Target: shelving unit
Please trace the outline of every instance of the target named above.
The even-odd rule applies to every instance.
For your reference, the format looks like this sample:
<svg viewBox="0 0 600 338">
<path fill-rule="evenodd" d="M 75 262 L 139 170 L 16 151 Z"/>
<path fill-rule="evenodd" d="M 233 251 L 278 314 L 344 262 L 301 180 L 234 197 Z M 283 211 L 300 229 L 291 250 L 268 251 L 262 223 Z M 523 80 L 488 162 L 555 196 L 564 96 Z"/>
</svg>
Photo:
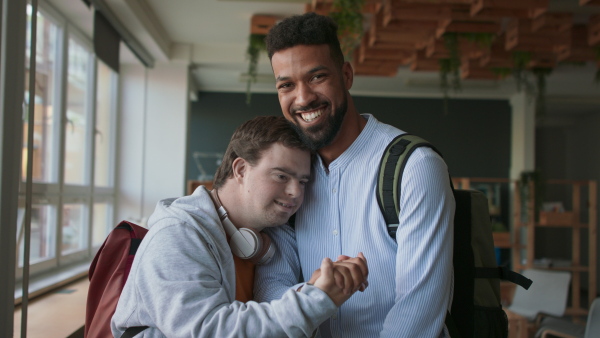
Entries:
<svg viewBox="0 0 600 338">
<path fill-rule="evenodd" d="M 503 195 L 502 190 L 502 186 L 510 186 L 512 180 L 505 178 L 488 178 L 466 177 L 452 177 L 453 186 L 457 189 L 473 189 L 482 191 L 488 199 L 490 216 L 493 221 L 501 222 L 506 228 L 507 232 L 493 232 L 494 245 L 496 248 L 507 249 L 511 248 L 509 221 L 510 216 L 508 212 L 503 212 L 502 204 L 503 197 L 505 197 L 504 207 L 508 210 L 508 197 Z M 505 189 L 505 194 L 508 194 L 509 189 Z"/>
<path fill-rule="evenodd" d="M 532 181 L 529 185 L 529 194 L 523 209 L 519 182 L 515 182 L 514 197 L 514 219 L 512 233 L 513 240 L 512 251 L 513 269 L 520 270 L 531 268 L 537 268 L 569 271 L 572 273 L 570 299 L 571 303 L 565 314 L 577 317 L 587 316 L 587 307 L 597 295 L 597 270 L 597 184 L 596 180 L 586 181 L 564 180 L 549 180 L 545 182 L 546 186 L 559 185 L 571 187 L 571 209 L 562 212 L 554 211 L 537 211 L 534 205 L 535 197 L 535 188 Z M 570 229 L 572 233 L 572 242 L 556 243 L 557 246 L 564 245 L 570 245 L 571 255 L 569 262 L 561 264 L 536 264 L 535 249 L 535 241 L 536 231 L 542 228 L 561 228 Z M 588 265 L 583 265 L 582 260 L 582 232 L 587 228 L 588 238 Z M 583 277 L 586 273 L 588 278 L 588 301 L 586 306 L 582 306 L 580 291 Z M 582 193 L 587 190 L 587 204 L 582 206 Z"/>
</svg>

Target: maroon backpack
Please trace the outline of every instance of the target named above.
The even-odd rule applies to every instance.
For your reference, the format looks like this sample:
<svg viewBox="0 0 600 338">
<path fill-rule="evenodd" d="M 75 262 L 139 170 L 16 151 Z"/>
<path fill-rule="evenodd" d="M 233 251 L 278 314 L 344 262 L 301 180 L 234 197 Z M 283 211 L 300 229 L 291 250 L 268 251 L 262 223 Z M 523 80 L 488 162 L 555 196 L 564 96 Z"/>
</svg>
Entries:
<svg viewBox="0 0 600 338">
<path fill-rule="evenodd" d="M 86 306 L 85 337 L 89 338 L 104 337 L 113 337 L 110 327 L 111 319 L 115 311 L 121 293 L 127 279 L 137 250 L 148 229 L 127 221 L 123 221 L 113 229 L 100 248 L 91 264 L 89 271 L 89 278 L 90 282 Z"/>
</svg>

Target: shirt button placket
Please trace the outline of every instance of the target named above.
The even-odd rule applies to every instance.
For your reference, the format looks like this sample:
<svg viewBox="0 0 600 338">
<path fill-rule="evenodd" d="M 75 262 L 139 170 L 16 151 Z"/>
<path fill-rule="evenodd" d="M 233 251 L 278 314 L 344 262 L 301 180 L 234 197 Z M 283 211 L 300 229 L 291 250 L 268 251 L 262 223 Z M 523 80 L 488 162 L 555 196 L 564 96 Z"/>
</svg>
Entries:
<svg viewBox="0 0 600 338">
<path fill-rule="evenodd" d="M 334 338 L 339 338 L 341 333 L 340 330 L 340 323 L 338 314 L 340 310 L 338 308 L 338 312 L 337 312 L 331 316 L 331 321 L 330 325 L 331 329 L 331 336 Z"/>
<path fill-rule="evenodd" d="M 340 235 L 341 231 L 341 214 L 342 206 L 340 205 L 341 201 L 339 193 L 340 179 L 340 170 L 333 170 L 331 177 L 331 184 L 330 189 L 332 197 L 331 200 L 335 202 L 331 205 L 337 210 L 331 210 L 335 221 L 332 227 L 333 228 L 331 233 L 333 238 L 332 242 L 335 253 L 336 254 L 330 257 L 335 260 L 338 256 L 342 254 L 342 245 L 343 247 L 342 239 Z M 341 338 L 341 327 L 342 327 L 339 314 L 340 310 L 339 310 L 330 318 L 331 337 L 336 338 Z"/>
<path fill-rule="evenodd" d="M 331 172 L 331 183 L 330 190 L 332 194 L 332 200 L 336 202 L 331 205 L 338 206 L 337 210 L 333 211 L 336 215 L 335 222 L 333 225 L 332 236 L 333 234 L 334 240 L 336 253 L 336 257 L 341 254 L 342 245 L 341 240 L 340 233 L 341 229 L 340 214 L 340 199 L 338 194 L 340 181 L 340 174 L 339 170 L 335 170 Z"/>
</svg>

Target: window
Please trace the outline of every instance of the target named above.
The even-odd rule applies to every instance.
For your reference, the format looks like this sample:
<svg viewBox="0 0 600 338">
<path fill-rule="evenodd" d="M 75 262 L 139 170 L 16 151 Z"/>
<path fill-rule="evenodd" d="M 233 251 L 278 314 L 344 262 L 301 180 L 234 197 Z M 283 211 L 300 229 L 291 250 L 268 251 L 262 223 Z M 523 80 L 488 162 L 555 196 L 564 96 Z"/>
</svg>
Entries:
<svg viewBox="0 0 600 338">
<path fill-rule="evenodd" d="M 60 31 L 59 27 L 39 13 L 37 17 L 36 52 L 35 98 L 29 101 L 29 68 L 31 53 L 31 7 L 28 5 L 28 16 L 26 49 L 25 102 L 35 105 L 33 160 L 33 182 L 57 182 L 56 163 L 51 162 L 57 158 L 59 118 L 56 112 L 56 89 L 57 83 L 55 75 L 58 71 L 56 60 L 59 49 L 57 44 Z M 24 138 L 22 176 L 24 181 L 26 179 L 27 135 L 29 121 L 24 122 Z"/>
<path fill-rule="evenodd" d="M 34 105 L 32 157 L 33 157 L 30 271 L 35 274 L 60 266 L 90 259 L 114 225 L 113 213 L 114 205 L 115 130 L 116 112 L 117 74 L 95 58 L 91 42 L 66 22 L 64 18 L 49 7 L 41 4 L 37 14 L 35 88 L 35 96 L 29 100 L 29 83 L 25 87 L 25 103 Z M 17 276 L 21 276 L 23 264 L 23 251 L 25 196 L 25 184 L 21 184 L 19 199 L 20 203 L 17 233 L 19 260 Z M 22 176 L 23 183 L 27 180 L 28 121 L 24 121 Z M 29 75 L 29 59 L 32 55 L 30 34 L 28 30 L 26 45 L 26 79 Z M 31 7 L 28 7 L 28 21 L 31 22 Z"/>
<path fill-rule="evenodd" d="M 31 235 L 30 254 L 30 264 L 34 264 L 55 257 L 54 241 L 55 228 L 54 223 L 51 221 L 55 219 L 56 209 L 51 205 L 37 203 L 32 205 Z M 19 246 L 19 268 L 23 268 L 23 228 L 22 226 L 24 210 L 20 209 L 18 220 L 20 223 L 18 228 Z"/>
<path fill-rule="evenodd" d="M 110 229 L 112 229 L 113 225 L 110 221 L 113 219 L 112 206 L 112 202 L 107 202 L 95 203 L 93 209 L 92 232 L 92 245 L 96 247 L 100 246 L 108 235 Z"/>
<path fill-rule="evenodd" d="M 112 112 L 116 110 L 114 96 L 115 98 L 116 80 L 117 80 L 116 73 L 102 62 L 98 62 L 97 80 L 96 113 L 96 124 L 94 133 L 95 137 L 95 171 L 94 182 L 97 187 L 111 187 L 114 185 L 113 180 L 113 166 L 110 165 L 115 161 L 110 157 L 115 153 L 110 150 L 114 148 L 115 133 L 114 132 L 114 115 Z"/>
<path fill-rule="evenodd" d="M 64 170 L 64 183 L 70 184 L 84 185 L 89 179 L 88 175 L 90 171 L 86 166 L 88 162 L 87 157 L 90 150 L 90 145 L 91 139 L 89 130 L 91 110 L 88 103 L 91 90 L 90 84 L 91 80 L 91 67 L 93 63 L 92 53 L 75 41 L 75 39 L 71 38 L 68 41 L 68 58 L 67 87 L 66 85 L 67 99 L 66 116 Z"/>
</svg>

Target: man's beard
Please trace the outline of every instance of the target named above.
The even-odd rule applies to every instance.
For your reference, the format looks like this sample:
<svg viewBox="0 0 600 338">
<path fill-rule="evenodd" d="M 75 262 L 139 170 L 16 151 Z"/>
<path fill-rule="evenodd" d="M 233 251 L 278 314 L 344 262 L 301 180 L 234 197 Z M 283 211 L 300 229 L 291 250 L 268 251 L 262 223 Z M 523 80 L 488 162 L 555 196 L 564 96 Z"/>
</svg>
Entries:
<svg viewBox="0 0 600 338">
<path fill-rule="evenodd" d="M 327 117 L 326 121 L 314 126 L 311 126 L 305 129 L 301 128 L 298 124 L 290 121 L 292 127 L 297 132 L 301 139 L 311 150 L 316 151 L 331 144 L 339 132 L 347 110 L 347 104 L 346 95 L 344 95 L 343 104 L 336 109 L 334 113 Z"/>
</svg>

